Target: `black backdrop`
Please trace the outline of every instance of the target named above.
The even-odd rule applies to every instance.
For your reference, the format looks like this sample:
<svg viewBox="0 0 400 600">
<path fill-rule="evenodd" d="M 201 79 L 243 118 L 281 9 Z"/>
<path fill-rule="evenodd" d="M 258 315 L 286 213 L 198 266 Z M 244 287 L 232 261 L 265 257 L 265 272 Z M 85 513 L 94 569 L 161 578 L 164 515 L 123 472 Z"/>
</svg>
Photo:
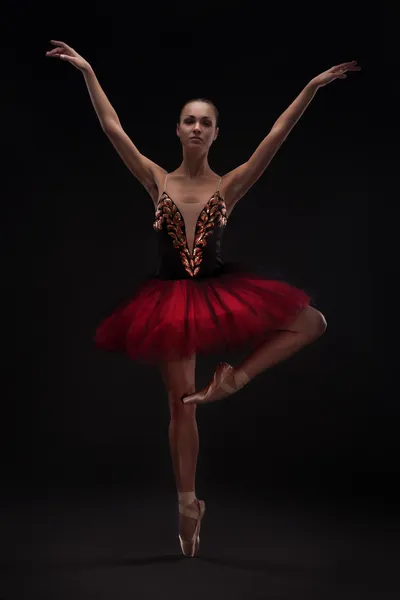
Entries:
<svg viewBox="0 0 400 600">
<path fill-rule="evenodd" d="M 174 128 L 181 105 L 189 98 L 203 95 L 213 100 L 221 112 L 220 135 L 210 154 L 210 166 L 221 175 L 248 158 L 277 118 L 312 77 L 336 63 L 356 59 L 364 69 L 321 89 L 262 177 L 235 208 L 225 235 L 224 256 L 270 264 L 310 291 L 329 324 L 326 334 L 314 345 L 255 380 L 236 397 L 198 410 L 201 451 L 198 476 L 242 485 L 315 489 L 342 497 L 393 498 L 399 447 L 397 432 L 399 412 L 395 393 L 389 391 L 383 364 L 383 333 L 386 319 L 383 287 L 387 273 L 379 256 L 386 235 L 381 225 L 394 194 L 383 185 L 395 178 L 395 145 L 389 125 L 398 100 L 396 66 L 390 33 L 391 16 L 383 6 L 367 13 L 351 7 L 273 8 L 246 2 L 233 4 L 204 2 L 196 4 L 73 6 L 69 3 L 5 8 L 2 75 L 3 157 L 2 245 L 3 353 L 4 387 L 1 426 L 2 470 L 4 482 L 149 482 L 171 479 L 167 434 L 169 416 L 166 396 L 158 373 L 120 356 L 100 353 L 90 341 L 98 321 L 154 266 L 153 207 L 150 197 L 123 164 L 98 125 L 81 73 L 70 65 L 44 57 L 51 38 L 64 40 L 89 60 L 124 127 L 142 153 L 170 171 L 177 167 L 182 156 Z M 217 360 L 213 357 L 198 362 L 198 386 L 207 383 Z"/>
</svg>

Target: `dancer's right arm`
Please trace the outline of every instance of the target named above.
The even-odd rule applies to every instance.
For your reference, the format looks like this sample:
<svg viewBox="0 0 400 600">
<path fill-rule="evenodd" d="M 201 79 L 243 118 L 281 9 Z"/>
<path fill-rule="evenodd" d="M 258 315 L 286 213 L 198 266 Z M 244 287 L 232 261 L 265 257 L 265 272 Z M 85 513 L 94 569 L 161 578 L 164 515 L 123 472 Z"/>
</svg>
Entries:
<svg viewBox="0 0 400 600">
<path fill-rule="evenodd" d="M 95 110 L 102 128 L 128 168 L 151 194 L 157 185 L 156 181 L 161 172 L 165 173 L 162 168 L 139 152 L 137 148 L 123 129 L 117 114 L 103 90 L 90 64 L 72 48 L 63 42 L 51 40 L 51 44 L 58 46 L 45 54 L 50 57 L 55 57 L 69 62 L 83 73 L 87 88 Z"/>
</svg>

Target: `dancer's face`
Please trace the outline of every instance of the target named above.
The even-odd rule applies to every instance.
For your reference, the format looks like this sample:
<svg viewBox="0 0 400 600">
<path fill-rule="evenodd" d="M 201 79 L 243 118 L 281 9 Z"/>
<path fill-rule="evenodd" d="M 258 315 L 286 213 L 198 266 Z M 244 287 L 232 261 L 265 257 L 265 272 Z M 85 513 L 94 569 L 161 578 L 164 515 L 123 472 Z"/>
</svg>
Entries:
<svg viewBox="0 0 400 600">
<path fill-rule="evenodd" d="M 203 102 L 195 101 L 187 104 L 183 109 L 180 117 L 180 121 L 177 127 L 177 134 L 180 138 L 182 144 L 188 151 L 202 153 L 210 147 L 218 135 L 218 129 L 216 126 L 216 117 L 215 112 L 212 106 Z"/>
</svg>

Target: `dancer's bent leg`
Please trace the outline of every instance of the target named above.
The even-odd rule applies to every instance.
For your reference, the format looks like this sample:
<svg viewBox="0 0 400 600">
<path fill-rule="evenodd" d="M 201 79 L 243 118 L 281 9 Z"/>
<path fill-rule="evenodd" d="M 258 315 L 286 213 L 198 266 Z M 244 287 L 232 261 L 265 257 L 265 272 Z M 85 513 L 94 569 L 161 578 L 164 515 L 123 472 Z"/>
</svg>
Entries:
<svg viewBox="0 0 400 600">
<path fill-rule="evenodd" d="M 255 349 L 234 369 L 226 363 L 222 363 L 217 367 L 212 381 L 203 389 L 198 392 L 182 397 L 182 403 L 187 406 L 211 402 L 230 396 L 243 387 L 252 379 L 261 372 L 288 358 L 305 346 L 319 338 L 326 329 L 326 321 L 322 314 L 314 308 L 307 306 L 288 327 L 275 332 L 274 336 L 270 336 Z"/>
<path fill-rule="evenodd" d="M 263 371 L 288 358 L 305 346 L 313 342 L 321 336 L 326 331 L 326 321 L 323 315 L 319 311 L 309 306 L 301 312 L 288 329 L 276 332 L 276 335 L 271 339 L 264 342 L 249 354 L 234 370 L 239 377 L 242 370 L 250 380 Z"/>
</svg>

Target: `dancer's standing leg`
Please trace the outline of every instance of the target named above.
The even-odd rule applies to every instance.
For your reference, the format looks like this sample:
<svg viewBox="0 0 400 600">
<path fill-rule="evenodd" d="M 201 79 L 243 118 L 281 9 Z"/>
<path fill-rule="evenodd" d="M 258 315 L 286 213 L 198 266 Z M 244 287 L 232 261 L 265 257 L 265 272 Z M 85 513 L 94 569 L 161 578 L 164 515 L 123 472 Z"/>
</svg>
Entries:
<svg viewBox="0 0 400 600">
<path fill-rule="evenodd" d="M 161 366 L 162 377 L 168 396 L 170 412 L 169 435 L 170 450 L 179 503 L 185 506 L 191 505 L 196 506 L 196 471 L 199 448 L 199 438 L 196 417 L 196 406 L 183 406 L 180 399 L 183 394 L 189 394 L 195 392 L 195 374 L 196 356 L 190 358 L 163 362 Z M 183 539 L 190 540 L 194 532 L 196 524 L 195 519 L 180 515 L 180 534 Z"/>
</svg>

